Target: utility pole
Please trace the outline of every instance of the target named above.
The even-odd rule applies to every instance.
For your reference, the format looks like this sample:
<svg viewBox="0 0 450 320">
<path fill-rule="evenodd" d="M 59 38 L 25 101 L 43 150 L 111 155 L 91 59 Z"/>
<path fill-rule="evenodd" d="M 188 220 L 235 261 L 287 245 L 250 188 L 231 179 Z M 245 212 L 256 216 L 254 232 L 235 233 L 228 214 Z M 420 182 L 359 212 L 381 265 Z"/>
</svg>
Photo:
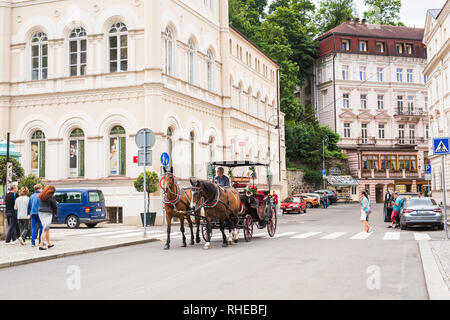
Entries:
<svg viewBox="0 0 450 320">
<path fill-rule="evenodd" d="M 325 144 L 329 145 L 328 144 L 328 136 L 325 135 L 322 140 L 323 148 L 323 172 L 326 172 L 324 171 L 325 169 L 325 155 L 324 157 Z M 323 179 L 323 189 L 325 189 L 325 179 Z"/>
</svg>

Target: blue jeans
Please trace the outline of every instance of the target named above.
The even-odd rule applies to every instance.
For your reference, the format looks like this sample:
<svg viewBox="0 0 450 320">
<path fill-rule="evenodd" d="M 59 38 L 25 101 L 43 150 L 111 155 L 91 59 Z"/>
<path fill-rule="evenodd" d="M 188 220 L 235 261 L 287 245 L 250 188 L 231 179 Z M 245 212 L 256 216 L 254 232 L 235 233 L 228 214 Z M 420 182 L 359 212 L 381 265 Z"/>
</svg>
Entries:
<svg viewBox="0 0 450 320">
<path fill-rule="evenodd" d="M 32 229 L 31 242 L 33 246 L 35 244 L 36 234 L 36 228 L 39 227 L 39 234 L 38 243 L 40 243 L 41 235 L 42 235 L 43 227 L 38 214 L 32 214 L 31 217 L 31 231 Z"/>
</svg>

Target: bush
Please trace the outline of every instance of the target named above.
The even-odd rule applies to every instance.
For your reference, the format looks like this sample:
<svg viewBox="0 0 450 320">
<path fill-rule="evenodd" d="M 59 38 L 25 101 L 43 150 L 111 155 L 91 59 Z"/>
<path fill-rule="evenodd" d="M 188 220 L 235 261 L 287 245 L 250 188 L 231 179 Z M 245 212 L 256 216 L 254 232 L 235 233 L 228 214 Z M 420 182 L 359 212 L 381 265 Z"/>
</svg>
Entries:
<svg viewBox="0 0 450 320">
<path fill-rule="evenodd" d="M 34 185 L 39 184 L 41 184 L 45 189 L 45 184 L 43 183 L 41 178 L 34 176 L 36 175 L 30 174 L 28 176 L 24 177 L 20 180 L 18 184 L 18 188 L 19 190 L 23 187 L 27 187 L 29 191 L 28 197 L 29 196 L 31 196 L 34 192 Z"/>
<path fill-rule="evenodd" d="M 146 190 L 148 198 L 147 205 L 147 212 L 149 212 L 150 204 L 150 194 L 155 192 L 158 190 L 159 182 L 159 178 L 157 173 L 155 172 L 146 171 Z M 136 179 L 133 184 L 134 184 L 135 189 L 139 192 L 143 192 L 144 190 L 144 173 L 141 173 Z"/>
</svg>

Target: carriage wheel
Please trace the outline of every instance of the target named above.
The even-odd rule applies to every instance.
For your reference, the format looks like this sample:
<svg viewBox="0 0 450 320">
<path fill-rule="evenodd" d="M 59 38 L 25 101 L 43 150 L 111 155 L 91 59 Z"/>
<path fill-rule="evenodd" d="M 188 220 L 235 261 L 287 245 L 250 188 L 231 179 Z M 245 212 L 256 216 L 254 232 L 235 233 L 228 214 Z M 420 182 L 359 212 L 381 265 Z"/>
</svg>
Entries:
<svg viewBox="0 0 450 320">
<path fill-rule="evenodd" d="M 202 225 L 202 236 L 205 242 L 207 242 L 207 230 L 206 225 Z M 212 236 L 212 231 L 211 229 L 210 236 L 210 240 Z"/>
<path fill-rule="evenodd" d="M 245 240 L 248 242 L 251 241 L 253 233 L 253 221 L 251 215 L 247 214 L 245 217 L 244 224 L 244 229 L 243 231 Z"/>
<path fill-rule="evenodd" d="M 272 237 L 275 235 L 277 224 L 277 218 L 276 211 L 274 207 L 275 206 L 271 206 L 270 212 L 270 216 L 269 220 L 267 224 L 267 228 L 269 236 Z"/>
</svg>

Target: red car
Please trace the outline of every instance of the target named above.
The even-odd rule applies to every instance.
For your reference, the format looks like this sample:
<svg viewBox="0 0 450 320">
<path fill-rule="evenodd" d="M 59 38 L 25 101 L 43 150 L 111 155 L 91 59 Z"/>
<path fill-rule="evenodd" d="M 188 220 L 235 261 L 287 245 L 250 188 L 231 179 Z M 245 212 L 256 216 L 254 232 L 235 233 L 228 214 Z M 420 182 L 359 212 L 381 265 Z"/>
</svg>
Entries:
<svg viewBox="0 0 450 320">
<path fill-rule="evenodd" d="M 300 196 L 296 196 L 294 197 L 289 197 L 284 200 L 281 204 L 280 209 L 282 210 L 283 214 L 286 213 L 298 213 L 302 212 L 306 213 L 307 204 L 305 200 L 301 197 Z"/>
</svg>

